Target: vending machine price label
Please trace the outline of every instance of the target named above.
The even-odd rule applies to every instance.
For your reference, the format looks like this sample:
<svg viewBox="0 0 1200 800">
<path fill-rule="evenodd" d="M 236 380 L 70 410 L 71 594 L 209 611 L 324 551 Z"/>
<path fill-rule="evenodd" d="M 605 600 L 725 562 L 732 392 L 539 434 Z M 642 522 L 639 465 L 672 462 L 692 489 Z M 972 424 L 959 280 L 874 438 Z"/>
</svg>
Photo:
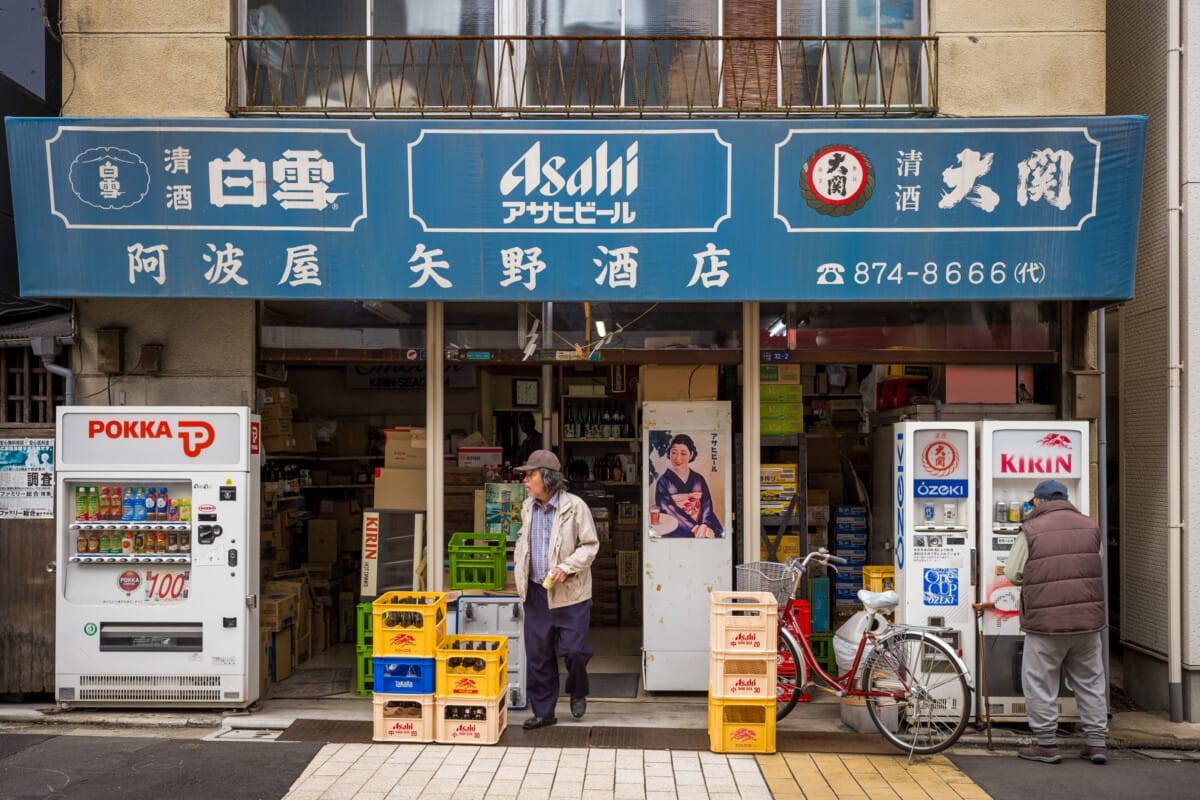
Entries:
<svg viewBox="0 0 1200 800">
<path fill-rule="evenodd" d="M 162 571 L 148 570 L 143 575 L 142 586 L 144 594 L 144 599 L 148 602 L 179 602 L 187 599 L 189 594 L 190 571 Z"/>
</svg>

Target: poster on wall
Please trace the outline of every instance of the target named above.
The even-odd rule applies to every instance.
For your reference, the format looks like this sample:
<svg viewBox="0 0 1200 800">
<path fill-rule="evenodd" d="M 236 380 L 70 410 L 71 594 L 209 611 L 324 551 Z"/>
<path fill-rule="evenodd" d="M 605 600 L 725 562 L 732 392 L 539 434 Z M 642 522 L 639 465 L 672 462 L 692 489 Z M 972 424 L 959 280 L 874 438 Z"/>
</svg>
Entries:
<svg viewBox="0 0 1200 800">
<path fill-rule="evenodd" d="M 52 518 L 54 514 L 54 439 L 0 439 L 0 519 L 19 519 Z"/>
<path fill-rule="evenodd" d="M 649 453 L 647 471 L 650 498 L 649 519 L 649 538 L 724 538 L 728 521 L 726 517 L 726 472 L 729 468 L 728 443 L 719 431 L 690 429 L 660 429 L 647 431 Z"/>
</svg>

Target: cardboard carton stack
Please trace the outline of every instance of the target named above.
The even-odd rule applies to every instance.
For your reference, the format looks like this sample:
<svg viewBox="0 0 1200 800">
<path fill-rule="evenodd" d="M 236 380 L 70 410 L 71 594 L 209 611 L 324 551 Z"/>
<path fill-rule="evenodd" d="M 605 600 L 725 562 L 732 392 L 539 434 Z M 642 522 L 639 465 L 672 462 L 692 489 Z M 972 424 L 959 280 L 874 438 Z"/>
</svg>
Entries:
<svg viewBox="0 0 1200 800">
<path fill-rule="evenodd" d="M 857 592 L 862 586 L 863 567 L 866 563 L 868 530 L 867 525 L 867 508 L 861 505 L 841 505 L 834 508 L 835 551 L 837 555 L 847 559 L 848 563 L 840 567 L 835 579 L 835 604 L 843 611 L 856 609 L 858 605 Z"/>
<path fill-rule="evenodd" d="M 611 546 L 617 561 L 617 578 L 620 625 L 636 625 L 642 623 L 643 591 L 641 582 L 642 556 L 641 503 L 633 501 L 616 502 L 616 516 L 611 527 Z"/>
<path fill-rule="evenodd" d="M 426 441 L 424 428 L 395 428 L 384 431 L 385 439 L 384 466 L 376 470 L 373 507 L 381 509 L 397 509 L 422 510 L 426 508 Z"/>
<path fill-rule="evenodd" d="M 804 388 L 801 382 L 801 365 L 782 364 L 760 365 L 760 401 L 759 414 L 761 435 L 768 436 L 802 433 L 804 429 Z"/>
</svg>

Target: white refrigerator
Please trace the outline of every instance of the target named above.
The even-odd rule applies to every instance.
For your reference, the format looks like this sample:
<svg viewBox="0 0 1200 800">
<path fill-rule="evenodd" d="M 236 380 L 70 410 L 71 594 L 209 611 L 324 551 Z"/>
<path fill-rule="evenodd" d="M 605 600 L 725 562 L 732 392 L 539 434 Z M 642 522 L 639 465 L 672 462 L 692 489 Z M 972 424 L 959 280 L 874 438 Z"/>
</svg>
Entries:
<svg viewBox="0 0 1200 800">
<path fill-rule="evenodd" d="M 246 707 L 259 696 L 259 479 L 261 452 L 259 418 L 242 407 L 71 407 L 58 408 L 56 451 L 56 699 L 62 707 L 97 706 Z"/>
<path fill-rule="evenodd" d="M 648 691 L 704 691 L 708 689 L 710 593 L 732 589 L 732 525 L 733 475 L 730 403 L 721 401 L 671 402 L 644 402 L 642 411 L 643 513 L 643 684 Z"/>
<path fill-rule="evenodd" d="M 977 636 L 972 606 L 975 596 L 976 502 L 975 467 L 975 425 L 971 422 L 900 422 L 890 426 L 894 494 L 892 510 L 895 589 L 902 600 L 896 611 L 896 622 L 919 626 L 945 627 L 952 630 L 943 637 L 959 652 L 967 665 L 974 665 Z M 946 708 L 948 716 L 956 717 L 960 709 Z"/>
<path fill-rule="evenodd" d="M 1058 480 L 1067 487 L 1070 500 L 1082 514 L 1089 514 L 1089 423 L 1078 421 L 1005 421 L 991 420 L 979 422 L 980 456 L 980 592 L 982 599 L 995 605 L 982 616 L 984 643 L 980 659 L 986 661 L 991 719 L 998 721 L 1025 722 L 1025 704 L 1020 679 L 1023 643 L 1019 617 L 1020 589 L 1007 580 L 1003 571 L 1037 484 L 1046 479 Z M 1078 721 L 1078 708 L 1066 681 L 1060 685 L 1060 721 Z"/>
</svg>

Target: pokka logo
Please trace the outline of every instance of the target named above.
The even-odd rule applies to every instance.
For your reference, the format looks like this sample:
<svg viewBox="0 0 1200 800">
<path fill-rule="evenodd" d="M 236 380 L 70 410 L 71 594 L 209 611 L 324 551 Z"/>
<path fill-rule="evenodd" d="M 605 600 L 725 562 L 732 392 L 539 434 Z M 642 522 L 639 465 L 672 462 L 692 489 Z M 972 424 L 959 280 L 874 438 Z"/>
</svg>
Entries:
<svg viewBox="0 0 1200 800">
<path fill-rule="evenodd" d="M 103 436 L 113 440 L 130 440 L 181 439 L 183 452 L 187 457 L 194 458 L 215 442 L 215 430 L 209 422 L 195 420 L 182 420 L 177 422 L 174 429 L 167 420 L 116 420 L 90 419 L 87 424 L 87 433 L 89 440 Z"/>
<path fill-rule="evenodd" d="M 475 680 L 468 678 L 461 678 L 454 684 L 453 691 L 459 694 L 479 694 L 479 689 Z"/>
<path fill-rule="evenodd" d="M 119 575 L 117 581 L 120 588 L 127 593 L 131 593 L 139 587 L 141 582 L 140 576 L 135 571 L 125 571 Z"/>
<path fill-rule="evenodd" d="M 400 650 L 405 651 L 411 650 L 416 644 L 416 638 L 410 634 L 404 633 L 398 633 L 390 639 L 390 644 Z"/>
<path fill-rule="evenodd" d="M 821 214 L 836 217 L 848 216 L 863 207 L 873 194 L 876 178 L 872 164 L 862 152 L 850 146 L 838 144 L 825 147 L 812 154 L 802 168 L 799 182 L 801 193 L 808 205 Z"/>
<path fill-rule="evenodd" d="M 922 466 L 927 473 L 934 477 L 943 478 L 953 474 L 959 466 L 960 458 L 957 449 L 948 442 L 939 440 L 931 443 L 924 448 L 921 455 Z"/>
<path fill-rule="evenodd" d="M 738 728 L 731 732 L 730 737 L 733 742 L 743 744 L 753 744 L 757 739 L 757 733 L 752 729 L 742 727 Z"/>
</svg>

